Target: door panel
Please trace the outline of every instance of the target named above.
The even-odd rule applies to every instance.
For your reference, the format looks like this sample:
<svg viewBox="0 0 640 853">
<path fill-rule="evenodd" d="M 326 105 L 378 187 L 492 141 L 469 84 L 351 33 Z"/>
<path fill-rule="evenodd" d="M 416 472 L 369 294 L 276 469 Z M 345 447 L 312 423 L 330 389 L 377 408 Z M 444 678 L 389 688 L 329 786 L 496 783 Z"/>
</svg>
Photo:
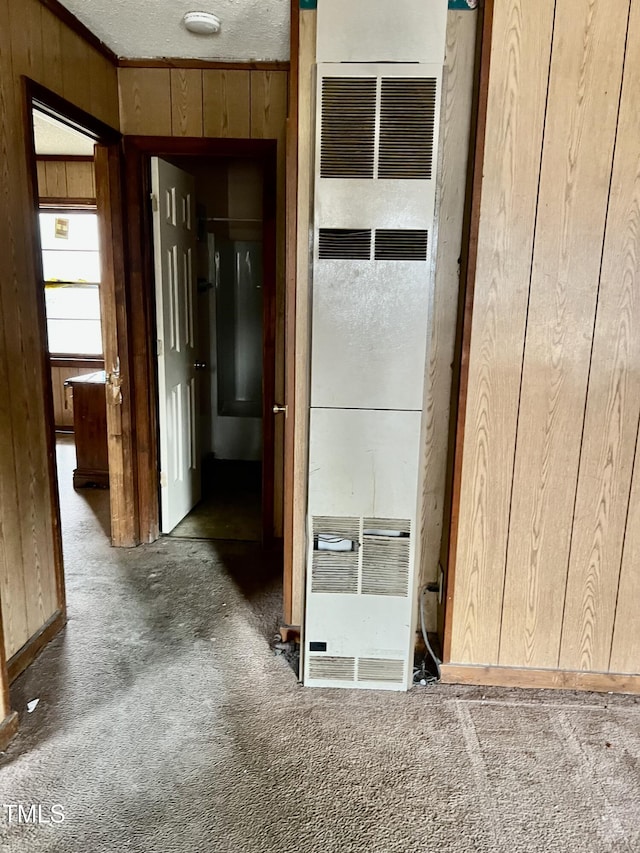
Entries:
<svg viewBox="0 0 640 853">
<path fill-rule="evenodd" d="M 153 217 L 158 353 L 158 401 L 161 475 L 161 532 L 169 533 L 200 499 L 200 458 L 196 419 L 197 407 L 197 384 L 194 376 L 196 356 L 194 312 L 196 282 L 194 272 L 194 259 L 196 248 L 195 215 L 195 181 L 192 176 L 158 158 L 152 158 L 151 162 L 154 209 Z"/>
</svg>

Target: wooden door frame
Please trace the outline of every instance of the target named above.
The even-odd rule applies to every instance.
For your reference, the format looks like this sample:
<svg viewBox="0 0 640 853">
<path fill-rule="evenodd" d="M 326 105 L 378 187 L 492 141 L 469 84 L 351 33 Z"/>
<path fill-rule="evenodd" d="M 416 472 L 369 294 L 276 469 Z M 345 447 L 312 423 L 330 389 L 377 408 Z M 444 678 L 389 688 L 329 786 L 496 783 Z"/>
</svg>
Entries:
<svg viewBox="0 0 640 853">
<path fill-rule="evenodd" d="M 11 681 L 20 674 L 64 624 L 66 620 L 66 600 L 56 456 L 55 429 L 52 382 L 47 343 L 47 333 L 41 248 L 39 236 L 39 194 L 32 112 L 34 108 L 60 119 L 69 126 L 78 130 L 111 150 L 119 148 L 121 135 L 118 131 L 30 78 L 22 76 L 23 125 L 25 134 L 25 157 L 28 176 L 27 187 L 28 191 L 27 204 L 30 212 L 28 233 L 34 268 L 33 295 L 36 305 L 40 351 L 40 367 L 44 397 L 44 418 L 43 429 L 45 434 L 49 488 L 53 535 L 54 566 L 56 586 L 57 609 L 47 622 L 7 664 Z M 110 218 L 117 219 L 123 212 L 117 207 L 110 207 L 106 212 Z M 112 519 L 113 544 L 120 544 L 117 520 L 114 528 Z M 128 364 L 121 359 L 121 372 L 128 382 L 129 371 Z M 122 254 L 124 247 L 113 245 L 111 249 Z M 124 309 L 119 321 L 121 326 L 126 313 Z M 115 304 L 108 307 L 115 312 Z M 126 339 L 126 322 L 123 332 Z"/>
<path fill-rule="evenodd" d="M 275 428 L 272 408 L 275 398 L 276 234 L 277 140 L 269 140 L 124 136 L 124 147 L 131 311 L 131 346 L 133 365 L 134 402 L 136 433 L 137 479 L 140 539 L 144 542 L 153 542 L 160 536 L 158 402 L 158 386 L 156 344 L 155 278 L 153 255 L 150 166 L 151 157 L 177 157 L 248 158 L 262 162 L 264 170 L 263 235 L 264 254 L 263 285 L 265 296 L 263 318 L 263 477 L 262 502 L 264 545 L 270 545 L 273 539 L 274 500 L 273 475 L 275 468 Z"/>
<path fill-rule="evenodd" d="M 443 532 L 439 562 L 446 568 L 442 604 L 438 610 L 438 633 L 442 642 L 444 664 L 450 662 L 453 618 L 462 469 L 474 293 L 477 262 L 489 85 L 493 23 L 494 0 L 481 0 L 478 10 L 478 17 L 469 151 L 460 271 L 460 287 L 458 299 L 458 318 L 454 354 L 450 404 L 449 441 L 444 503 Z"/>
</svg>

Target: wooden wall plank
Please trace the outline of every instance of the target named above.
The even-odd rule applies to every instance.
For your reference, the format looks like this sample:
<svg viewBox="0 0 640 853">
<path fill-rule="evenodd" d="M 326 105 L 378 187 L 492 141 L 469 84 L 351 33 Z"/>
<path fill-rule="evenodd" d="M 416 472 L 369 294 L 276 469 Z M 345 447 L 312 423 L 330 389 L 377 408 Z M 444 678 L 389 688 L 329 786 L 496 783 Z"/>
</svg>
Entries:
<svg viewBox="0 0 640 853">
<path fill-rule="evenodd" d="M 64 97 L 76 105 L 90 112 L 92 107 L 91 98 L 91 74 L 89 46 L 74 33 L 66 27 L 62 27 L 61 36 L 63 91 Z"/>
<path fill-rule="evenodd" d="M 436 247 L 436 260 L 433 307 L 428 347 L 424 404 L 425 434 L 421 534 L 422 546 L 421 585 L 437 580 L 442 528 L 448 448 L 449 409 L 457 318 L 460 264 L 474 74 L 477 12 L 450 11 L 448 15 L 440 142 L 441 158 L 436 226 L 433 236 Z M 437 620 L 437 596 L 427 596 L 425 603 L 427 630 L 435 631 Z"/>
<path fill-rule="evenodd" d="M 640 6 L 632 3 L 623 86 L 603 257 L 589 386 L 573 528 L 560 658 L 560 666 L 565 669 L 607 671 L 609 664 L 625 531 L 640 408 L 640 224 Z M 640 655 L 636 655 L 636 668 L 640 668 Z"/>
<path fill-rule="evenodd" d="M 485 156 L 473 321 L 469 358 L 468 391 L 461 480 L 455 590 L 451 620 L 451 660 L 462 663 L 497 663 L 510 495 L 512 477 L 520 374 L 527 306 L 554 7 L 554 0 L 506 0 L 495 5 L 487 118 Z"/>
<path fill-rule="evenodd" d="M 540 186 L 539 209 L 533 264 L 517 439 L 499 663 L 512 666 L 557 667 L 574 503 L 593 329 L 626 35 L 628 2 L 617 2 L 618 14 L 591 0 L 571 0 L 557 6 Z"/>
<path fill-rule="evenodd" d="M 122 132 L 131 135 L 172 136 L 171 86 L 169 69 L 120 68 L 118 72 L 120 97 L 120 121 Z"/>
<path fill-rule="evenodd" d="M 199 137 L 203 136 L 203 79 L 201 70 L 179 68 L 170 70 L 172 122 L 172 136 L 178 136 Z"/>
<path fill-rule="evenodd" d="M 232 71 L 212 70 L 203 70 L 203 107 L 204 137 L 248 138 L 250 134 L 250 71 L 236 70 Z"/>
<path fill-rule="evenodd" d="M 638 604 L 640 597 L 640 433 L 636 445 L 635 461 L 623 553 L 609 667 L 610 671 L 616 673 L 640 673 L 640 631 L 638 627 Z"/>
<path fill-rule="evenodd" d="M 287 111 L 288 88 L 287 84 L 288 74 L 282 71 L 251 71 L 251 138 L 268 138 L 283 139 L 285 126 L 283 119 L 286 119 Z"/>
<path fill-rule="evenodd" d="M 30 208 L 23 133 L 22 86 L 15 74 L 9 40 L 10 26 L 7 5 L 1 5 L 0 27 L 4 40 L 0 45 L 0 76 L 4 79 L 1 112 L 3 141 L 2 206 L 6 217 L 4 234 L 5 260 L 1 286 L 8 383 L 6 391 L 11 402 L 10 417 L 3 427 L 11 430 L 12 435 L 0 437 L 2 447 L 13 447 L 13 463 L 16 476 L 12 507 L 1 507 L 8 514 L 17 509 L 17 530 L 11 531 L 4 525 L 4 533 L 13 539 L 19 529 L 20 560 L 10 566 L 3 594 L 3 609 L 19 615 L 14 620 L 10 614 L 5 631 L 5 652 L 7 659 L 29 639 L 56 609 L 55 565 L 53 523 L 49 500 L 47 455 L 43 432 L 44 416 L 43 377 L 40 370 L 42 356 L 35 273 L 32 255 L 25 249 L 32 241 L 33 214 Z M 13 630 L 19 621 L 21 631 Z"/>
<path fill-rule="evenodd" d="M 117 129 L 119 124 L 118 83 L 117 69 L 97 50 L 89 46 L 87 49 L 90 90 L 90 107 L 88 111 L 103 122 Z"/>
<path fill-rule="evenodd" d="M 47 440 L 45 390 L 49 385 L 45 370 L 43 298 L 37 257 L 33 254 L 35 219 L 26 156 L 27 146 L 21 74 L 25 74 L 60 95 L 65 95 L 91 113 L 91 84 L 96 72 L 93 67 L 87 72 L 88 49 L 80 37 L 66 28 L 36 0 L 25 0 L 21 4 L 0 0 L 0 225 L 3 235 L 3 267 L 0 281 L 0 380 L 3 390 L 3 404 L 0 419 L 0 445 L 3 449 L 0 461 L 0 537 L 2 541 L 0 560 L 0 597 L 2 602 L 4 648 L 0 660 L 13 656 L 64 603 L 57 510 L 52 499 L 52 454 Z M 57 196 L 67 196 L 67 176 L 64 167 L 39 166 L 40 183 L 54 182 Z M 101 65 L 107 79 L 104 87 L 111 116 L 118 115 L 115 67 Z"/>
<path fill-rule="evenodd" d="M 46 192 L 42 194 L 47 197 L 56 198 L 60 198 L 71 197 L 67 185 L 67 176 L 66 165 L 64 161 L 45 161 L 45 184 Z"/>
<path fill-rule="evenodd" d="M 62 27 L 59 20 L 49 9 L 42 7 L 41 12 L 43 59 L 43 68 L 47 71 L 43 76 L 43 81 L 55 94 L 63 95 Z"/>
<path fill-rule="evenodd" d="M 9 3 L 11 42 L 12 61 L 14 74 L 23 74 L 37 80 L 43 79 L 42 5 L 36 0 L 21 0 L 21 3 Z"/>
<path fill-rule="evenodd" d="M 75 199 L 85 198 L 90 199 L 95 199 L 96 193 L 94 171 L 94 166 L 92 162 L 81 162 L 67 161 L 65 164 L 66 182 L 68 197 Z"/>
</svg>

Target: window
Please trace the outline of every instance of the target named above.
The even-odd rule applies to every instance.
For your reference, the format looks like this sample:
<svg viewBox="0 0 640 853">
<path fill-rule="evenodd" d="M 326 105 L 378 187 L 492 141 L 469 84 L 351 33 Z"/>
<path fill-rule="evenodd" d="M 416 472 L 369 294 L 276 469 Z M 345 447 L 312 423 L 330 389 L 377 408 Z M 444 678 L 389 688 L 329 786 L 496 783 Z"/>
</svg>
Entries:
<svg viewBox="0 0 640 853">
<path fill-rule="evenodd" d="M 92 211 L 68 211 L 61 210 L 53 212 L 40 211 L 40 225 L 49 351 L 56 355 L 85 355 L 98 356 L 102 354 L 102 344 L 99 295 L 100 265 L 98 237 L 97 214 Z"/>
</svg>

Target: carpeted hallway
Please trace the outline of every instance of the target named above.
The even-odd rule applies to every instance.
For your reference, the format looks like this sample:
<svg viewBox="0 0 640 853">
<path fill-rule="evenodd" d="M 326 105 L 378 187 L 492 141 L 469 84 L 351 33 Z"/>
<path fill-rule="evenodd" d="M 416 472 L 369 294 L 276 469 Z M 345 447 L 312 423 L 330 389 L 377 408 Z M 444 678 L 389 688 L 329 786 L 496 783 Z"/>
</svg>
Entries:
<svg viewBox="0 0 640 853">
<path fill-rule="evenodd" d="M 302 689 L 284 660 L 269 649 L 279 613 L 277 572 L 254 545 L 165 538 L 151 546 L 126 551 L 109 549 L 105 535 L 108 493 L 62 489 L 70 623 L 12 688 L 12 700 L 20 715 L 20 732 L 0 761 L 0 837 L 6 853 L 53 851 L 64 853 L 197 853 L 201 851 L 302 853 L 482 851 L 489 853 L 596 853 L 640 850 L 640 704 L 635 697 L 446 687 L 417 688 L 407 695 Z M 54 825 L 7 824 L 5 804 L 30 804 L 63 805 L 65 821 Z M 34 713 L 27 713 L 26 703 L 39 697 Z"/>
</svg>

